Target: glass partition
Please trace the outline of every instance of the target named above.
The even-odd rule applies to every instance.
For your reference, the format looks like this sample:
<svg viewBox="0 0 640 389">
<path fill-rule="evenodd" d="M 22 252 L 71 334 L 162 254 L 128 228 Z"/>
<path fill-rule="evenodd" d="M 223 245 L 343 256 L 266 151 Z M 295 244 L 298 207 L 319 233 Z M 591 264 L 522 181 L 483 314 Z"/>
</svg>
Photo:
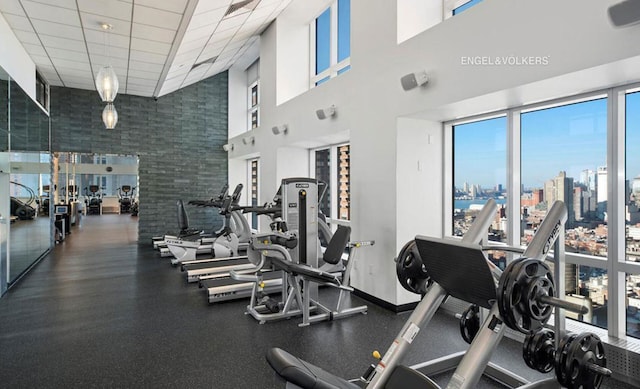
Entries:
<svg viewBox="0 0 640 389">
<path fill-rule="evenodd" d="M 44 111 L 0 68 L 0 213 L 2 220 L 0 243 L 0 290 L 2 294 L 25 273 L 28 269 L 48 252 L 52 244 L 52 225 L 49 209 L 49 194 L 48 187 L 51 183 L 51 164 L 49 147 L 50 122 L 48 114 Z"/>
</svg>

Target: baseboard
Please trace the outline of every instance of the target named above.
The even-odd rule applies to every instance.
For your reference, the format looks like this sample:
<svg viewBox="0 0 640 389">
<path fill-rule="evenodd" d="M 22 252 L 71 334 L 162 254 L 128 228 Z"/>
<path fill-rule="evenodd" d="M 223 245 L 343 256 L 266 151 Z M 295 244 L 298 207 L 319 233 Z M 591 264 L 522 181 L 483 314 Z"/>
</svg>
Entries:
<svg viewBox="0 0 640 389">
<path fill-rule="evenodd" d="M 353 294 L 361 298 L 393 312 L 396 313 L 400 313 L 404 312 L 411 311 L 418 305 L 418 302 L 408 303 L 409 304 L 396 305 L 388 302 L 379 298 L 354 288 Z"/>
</svg>

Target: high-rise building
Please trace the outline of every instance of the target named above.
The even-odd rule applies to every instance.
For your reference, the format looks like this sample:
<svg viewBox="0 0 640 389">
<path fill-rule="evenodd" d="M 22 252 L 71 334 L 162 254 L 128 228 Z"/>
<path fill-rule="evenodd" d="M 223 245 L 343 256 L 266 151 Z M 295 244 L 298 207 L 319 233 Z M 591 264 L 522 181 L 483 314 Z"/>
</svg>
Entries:
<svg viewBox="0 0 640 389">
<path fill-rule="evenodd" d="M 588 190 L 593 191 L 595 192 L 596 188 L 596 175 L 594 171 L 590 169 L 586 169 L 581 172 L 580 179 L 580 183 L 584 184 Z"/>
<path fill-rule="evenodd" d="M 585 191 L 584 191 L 583 187 L 578 185 L 574 189 L 574 210 L 575 220 L 580 222 L 583 218 L 583 214 L 582 212 L 584 208 L 583 205 L 583 195 Z"/>
<path fill-rule="evenodd" d="M 549 209 L 554 201 L 564 201 L 568 214 L 568 219 L 566 224 L 568 228 L 572 227 L 575 220 L 574 201 L 573 178 L 567 177 L 565 171 L 561 171 L 554 179 L 546 181 L 544 191 L 544 199 Z"/>
<path fill-rule="evenodd" d="M 598 204 L 603 203 L 607 201 L 607 167 L 605 166 L 603 167 L 598 167 L 597 171 L 596 186 L 596 200 Z"/>
</svg>

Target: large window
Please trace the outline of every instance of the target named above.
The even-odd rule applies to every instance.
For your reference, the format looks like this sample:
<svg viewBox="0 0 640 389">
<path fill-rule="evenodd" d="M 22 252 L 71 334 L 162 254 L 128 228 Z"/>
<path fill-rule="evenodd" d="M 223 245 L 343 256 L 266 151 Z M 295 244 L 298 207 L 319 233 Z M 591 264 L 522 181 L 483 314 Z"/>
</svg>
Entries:
<svg viewBox="0 0 640 389">
<path fill-rule="evenodd" d="M 506 168 L 507 158 L 506 151 L 507 141 L 506 137 L 507 131 L 505 116 L 486 120 L 477 121 L 453 126 L 453 181 L 454 185 L 453 200 L 453 216 L 452 235 L 461 237 L 468 229 L 476 214 L 489 199 L 494 199 L 500 207 L 491 226 L 491 240 L 506 241 L 506 191 L 507 177 Z"/>
<path fill-rule="evenodd" d="M 259 159 L 253 159 L 248 161 L 249 163 L 249 171 L 250 193 L 250 205 L 254 207 L 258 206 L 259 202 Z M 252 228 L 257 230 L 259 228 L 258 221 L 258 215 L 254 212 L 253 212 L 250 220 Z"/>
<path fill-rule="evenodd" d="M 311 86 L 317 86 L 342 73 L 350 68 L 350 40 L 351 36 L 350 31 L 350 0 L 337 0 L 328 8 L 321 13 L 314 21 L 311 26 L 312 48 L 311 52 L 312 56 L 312 68 Z"/>
<path fill-rule="evenodd" d="M 317 179 L 326 184 L 326 188 L 324 192 L 324 196 L 320 198 L 319 207 L 323 214 L 332 221 L 346 221 L 350 220 L 350 146 L 345 144 L 311 150 L 311 170 Z"/>
<path fill-rule="evenodd" d="M 248 131 L 257 128 L 260 124 L 260 93 L 259 70 L 259 60 L 256 60 L 246 71 L 248 88 L 247 93 L 248 98 L 247 105 L 247 115 Z"/>
<path fill-rule="evenodd" d="M 464 234 L 473 215 L 461 211 L 463 201 L 483 203 L 487 188 L 494 192 L 502 191 L 505 204 L 498 231 L 496 222 L 490 229 L 494 236 L 502 231 L 501 239 L 510 245 L 526 247 L 554 201 L 561 200 L 566 204 L 568 212 L 564 238 L 566 268 L 563 279 L 567 299 L 591 307 L 589 314 L 577 315 L 566 312 L 568 319 L 608 329 L 609 336 L 620 338 L 627 336 L 640 338 L 640 90 L 636 87 L 622 87 L 495 112 L 491 119 L 459 119 L 445 124 L 448 161 L 445 178 L 446 202 L 449 210 L 445 215 L 445 233 L 452 236 Z M 501 258 L 490 258 L 500 265 Z M 507 146 L 501 150 L 498 144 Z"/>
<path fill-rule="evenodd" d="M 470 0 L 454 8 L 452 12 L 453 15 L 456 15 L 474 6 L 482 1 L 483 0 Z"/>
</svg>

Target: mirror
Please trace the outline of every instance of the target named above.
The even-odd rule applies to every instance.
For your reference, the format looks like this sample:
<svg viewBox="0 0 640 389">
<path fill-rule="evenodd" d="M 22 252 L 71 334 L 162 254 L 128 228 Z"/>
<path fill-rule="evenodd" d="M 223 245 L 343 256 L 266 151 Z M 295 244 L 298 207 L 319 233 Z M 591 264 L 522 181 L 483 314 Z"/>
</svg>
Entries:
<svg viewBox="0 0 640 389">
<path fill-rule="evenodd" d="M 48 191 L 44 190 L 51 181 L 51 161 L 49 149 L 50 119 L 48 115 L 0 67 L 0 213 L 5 221 L 0 223 L 0 293 L 3 293 L 24 274 L 28 269 L 48 252 L 52 244 L 52 223 L 49 212 Z"/>
</svg>

